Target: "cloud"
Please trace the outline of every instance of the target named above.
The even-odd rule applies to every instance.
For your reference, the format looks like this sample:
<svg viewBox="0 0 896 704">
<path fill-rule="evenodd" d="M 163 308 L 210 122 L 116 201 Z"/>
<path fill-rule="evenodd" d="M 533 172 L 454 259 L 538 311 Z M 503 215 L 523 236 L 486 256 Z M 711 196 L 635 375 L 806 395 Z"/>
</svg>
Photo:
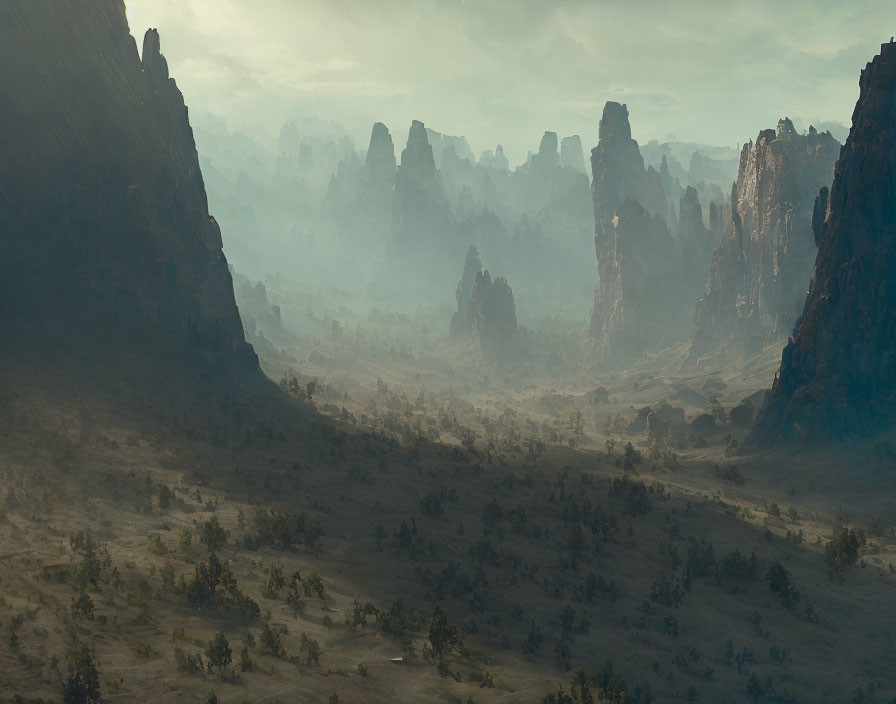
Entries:
<svg viewBox="0 0 896 704">
<path fill-rule="evenodd" d="M 273 133 L 285 119 L 307 113 L 342 122 L 364 144 L 372 122 L 380 119 L 401 136 L 412 119 L 422 119 L 440 131 L 466 135 L 476 151 L 503 143 L 513 159 L 521 160 L 547 128 L 563 134 L 580 133 L 586 146 L 594 144 L 602 105 L 606 99 L 624 99 L 629 105 L 636 137 L 643 141 L 673 132 L 683 139 L 724 144 L 741 143 L 785 114 L 848 121 L 855 101 L 859 71 L 878 49 L 880 29 L 891 14 L 888 0 L 869 0 L 860 4 L 820 0 L 809 6 L 760 0 L 731 2 L 626 0 L 367 0 L 128 0 L 129 17 L 136 36 L 149 26 L 158 27 L 172 71 L 193 109 L 221 111 L 232 124 L 266 124 Z"/>
</svg>

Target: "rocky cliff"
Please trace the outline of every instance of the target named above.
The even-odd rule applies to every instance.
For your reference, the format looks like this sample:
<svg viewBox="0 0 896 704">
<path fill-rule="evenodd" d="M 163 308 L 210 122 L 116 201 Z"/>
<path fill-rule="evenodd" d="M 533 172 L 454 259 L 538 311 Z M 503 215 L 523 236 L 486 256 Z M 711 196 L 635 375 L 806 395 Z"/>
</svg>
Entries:
<svg viewBox="0 0 896 704">
<path fill-rule="evenodd" d="M 513 291 L 502 276 L 492 280 L 488 270 L 477 273 L 470 301 L 468 316 L 472 323 L 473 330 L 483 356 L 486 360 L 498 363 L 515 361 L 519 355 L 518 329 Z"/>
<path fill-rule="evenodd" d="M 142 61 L 128 27 L 123 0 L 84 0 L 73 4 L 47 0 L 9 0 L 0 7 L 0 92 L 4 97 L 0 117 L 0 292 L 0 353 L 8 369 L 28 366 L 67 375 L 103 372 L 111 383 L 129 373 L 128 386 L 163 377 L 177 382 L 185 376 L 259 378 L 257 359 L 244 337 L 217 223 L 210 216 L 185 102 L 168 70 L 156 30 L 146 32 Z"/>
<path fill-rule="evenodd" d="M 861 71 L 860 95 L 853 114 L 851 131 L 838 161 L 830 194 L 822 190 L 814 204 L 818 256 L 809 294 L 795 332 L 783 352 L 781 368 L 750 436 L 754 444 L 792 440 L 817 441 L 834 437 L 867 434 L 892 427 L 896 414 L 896 292 L 891 275 L 896 267 L 896 65 L 896 45 L 892 41 Z"/>
<path fill-rule="evenodd" d="M 742 149 L 737 177 L 731 193 L 731 215 L 722 239 L 716 246 L 708 280 L 696 311 L 689 360 L 695 364 L 702 356 L 723 353 L 732 356 L 757 353 L 768 343 L 784 338 L 791 330 L 802 306 L 815 260 L 815 245 L 812 227 L 815 194 L 830 182 L 840 146 L 828 132 L 819 133 L 812 127 L 805 136 L 796 132 L 791 121 L 784 117 L 775 130 L 764 130 Z"/>
<path fill-rule="evenodd" d="M 462 277 L 457 285 L 455 294 L 457 307 L 450 324 L 450 333 L 452 338 L 459 339 L 469 335 L 472 331 L 472 321 L 468 314 L 475 284 L 478 276 L 482 271 L 482 266 L 476 246 L 471 246 L 466 255 Z"/>
<path fill-rule="evenodd" d="M 636 141 L 632 139 L 627 107 L 609 101 L 605 106 L 599 129 L 599 143 L 592 152 L 592 185 L 598 277 L 590 330 L 597 344 L 600 359 L 619 361 L 639 357 L 646 351 L 659 348 L 687 336 L 700 279 L 692 277 L 694 271 L 704 271 L 709 255 L 708 236 L 703 227 L 701 209 L 693 188 L 681 198 L 681 207 L 685 210 L 681 228 L 676 227 L 664 183 L 673 184 L 667 170 L 661 172 L 650 167 L 646 170 Z"/>
<path fill-rule="evenodd" d="M 390 222 L 393 190 L 397 171 L 394 145 L 388 128 L 380 121 L 373 125 L 364 163 L 360 163 L 352 150 L 339 164 L 336 173 L 332 175 L 322 206 L 323 213 L 335 226 L 339 237 L 350 245 L 368 248 L 384 243 Z"/>
<path fill-rule="evenodd" d="M 422 122 L 414 120 L 410 129 L 406 147 L 402 152 L 400 165 L 396 178 L 392 203 L 390 227 L 393 244 L 403 254 L 434 256 L 440 245 L 447 244 L 441 236 L 449 226 L 450 214 L 448 210 L 442 177 L 435 164 L 432 148 L 428 141 L 427 132 Z"/>
</svg>

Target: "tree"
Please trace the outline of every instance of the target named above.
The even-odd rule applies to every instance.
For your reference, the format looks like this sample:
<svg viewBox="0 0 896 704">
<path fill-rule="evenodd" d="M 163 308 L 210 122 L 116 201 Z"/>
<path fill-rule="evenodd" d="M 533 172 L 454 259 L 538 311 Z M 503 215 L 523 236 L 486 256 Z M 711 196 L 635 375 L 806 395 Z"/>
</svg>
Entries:
<svg viewBox="0 0 896 704">
<path fill-rule="evenodd" d="M 201 524 L 200 541 L 207 546 L 210 551 L 214 552 L 220 549 L 226 542 L 228 534 L 220 524 L 216 516 L 213 516 L 208 520 Z"/>
<path fill-rule="evenodd" d="M 208 648 L 205 652 L 209 668 L 216 667 L 214 668 L 222 669 L 232 662 L 232 652 L 227 639 L 223 633 L 218 633 L 213 640 L 209 642 Z"/>
<path fill-rule="evenodd" d="M 68 675 L 63 688 L 63 704 L 94 704 L 100 702 L 101 691 L 100 693 L 99 673 L 96 667 L 93 654 L 87 645 L 80 644 L 69 654 Z"/>
<path fill-rule="evenodd" d="M 847 567 L 856 563 L 859 556 L 859 550 L 866 544 L 866 537 L 864 532 L 861 528 L 856 530 L 841 526 L 835 533 L 831 540 L 825 547 L 825 559 L 827 563 L 835 572 L 840 573 Z"/>
<path fill-rule="evenodd" d="M 429 637 L 430 645 L 434 654 L 440 658 L 449 653 L 456 648 L 462 649 L 462 633 L 456 626 L 450 623 L 446 615 L 440 606 L 436 605 L 431 621 L 429 631 Z"/>
<path fill-rule="evenodd" d="M 754 704 L 765 694 L 758 678 L 755 673 L 752 672 L 746 686 L 746 691 L 747 695 Z"/>
<path fill-rule="evenodd" d="M 800 599 L 800 593 L 795 587 L 790 578 L 790 574 L 779 560 L 774 560 L 767 572 L 766 577 L 771 591 L 779 595 L 782 603 L 787 609 L 793 609 L 795 605 Z"/>
</svg>

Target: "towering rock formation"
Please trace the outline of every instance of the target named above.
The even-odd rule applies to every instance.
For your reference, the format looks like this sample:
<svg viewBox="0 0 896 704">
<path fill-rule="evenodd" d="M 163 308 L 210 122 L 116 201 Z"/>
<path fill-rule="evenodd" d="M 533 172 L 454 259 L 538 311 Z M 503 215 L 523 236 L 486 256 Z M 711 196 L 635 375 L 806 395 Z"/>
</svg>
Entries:
<svg viewBox="0 0 896 704">
<path fill-rule="evenodd" d="M 260 378 L 256 356 L 244 338 L 217 222 L 209 216 L 202 176 L 183 98 L 168 70 L 155 29 L 146 33 L 142 62 L 128 28 L 123 0 L 84 0 L 73 4 L 49 0 L 8 0 L 0 11 L 0 151 L 4 161 L 0 179 L 0 365 L 30 365 L 70 376 L 103 373 L 111 385 L 127 374 L 133 386 L 166 379 L 183 386 L 185 377 L 231 375 L 231 381 Z"/>
<path fill-rule="evenodd" d="M 477 273 L 471 297 L 468 316 L 472 322 L 473 329 L 482 354 L 486 360 L 498 363 L 515 361 L 519 355 L 518 329 L 513 292 L 503 276 L 492 280 L 487 269 L 483 272 Z"/>
<path fill-rule="evenodd" d="M 580 173 L 587 174 L 583 148 L 581 139 L 579 135 L 573 135 L 562 138 L 560 152 L 560 165 L 569 167 Z"/>
<path fill-rule="evenodd" d="M 461 136 L 446 135 L 427 127 L 426 132 L 428 142 L 432 148 L 434 160 L 437 168 L 442 168 L 442 161 L 446 152 L 452 153 L 458 158 L 475 164 L 475 157 L 465 137 Z"/>
<path fill-rule="evenodd" d="M 414 119 L 410 129 L 406 148 L 402 151 L 401 164 L 396 177 L 390 227 L 394 245 L 401 251 L 418 254 L 433 250 L 439 243 L 439 235 L 444 232 L 447 222 L 447 213 L 444 187 L 441 176 L 436 167 L 424 124 Z"/>
<path fill-rule="evenodd" d="M 476 246 L 470 246 L 466 256 L 461 280 L 458 282 L 455 293 L 457 309 L 453 315 L 450 326 L 450 333 L 452 338 L 459 339 L 472 332 L 472 321 L 468 315 L 473 292 L 477 277 L 482 271 L 482 266 Z"/>
<path fill-rule="evenodd" d="M 710 261 L 708 253 L 712 251 L 714 243 L 713 234 L 704 224 L 702 208 L 695 188 L 688 185 L 680 199 L 678 210 L 679 214 L 677 239 L 681 252 L 681 258 L 686 267 L 687 277 L 697 282 L 705 281 L 707 277 Z"/>
<path fill-rule="evenodd" d="M 394 145 L 388 129 L 383 123 L 377 122 L 373 126 L 364 164 L 360 164 L 352 151 L 347 159 L 340 161 L 337 171 L 332 177 L 321 208 L 331 222 L 335 224 L 341 238 L 351 245 L 370 247 L 384 243 L 390 219 L 392 204 L 392 195 L 397 171 Z"/>
<path fill-rule="evenodd" d="M 815 194 L 831 180 L 840 146 L 829 133 L 819 133 L 811 127 L 807 136 L 797 133 L 788 118 L 779 121 L 777 130 L 762 130 L 755 142 L 746 143 L 742 150 L 738 175 L 731 192 L 731 218 L 724 236 L 715 249 L 709 278 L 697 306 L 689 360 L 694 363 L 707 354 L 751 354 L 761 350 L 765 344 L 788 335 L 799 313 L 814 263 L 815 247 L 812 225 Z"/>
<path fill-rule="evenodd" d="M 816 441 L 841 436 L 867 434 L 892 427 L 896 416 L 896 289 L 892 281 L 896 263 L 896 60 L 896 45 L 891 40 L 860 74 L 860 95 L 853 114 L 851 131 L 839 159 L 829 195 L 823 188 L 815 202 L 815 220 L 818 254 L 810 291 L 792 339 L 783 351 L 780 371 L 752 432 L 751 441 L 756 444 L 792 440 Z"/>
<path fill-rule="evenodd" d="M 699 285 L 687 276 L 689 266 L 682 260 L 706 238 L 693 221 L 686 221 L 687 228 L 676 241 L 669 232 L 670 211 L 663 185 L 663 175 L 651 167 L 646 170 L 637 144 L 632 138 L 626 106 L 609 101 L 605 106 L 599 129 L 599 143 L 592 152 L 593 183 L 592 187 L 599 279 L 595 294 L 590 333 L 597 341 L 599 356 L 607 361 L 638 357 L 646 351 L 664 346 L 686 335 Z M 691 198 L 687 198 L 684 207 L 692 207 Z M 688 216 L 702 218 L 698 210 Z"/>
<path fill-rule="evenodd" d="M 513 292 L 505 279 L 500 277 L 493 280 L 488 270 L 483 271 L 477 248 L 471 245 L 466 255 L 463 274 L 456 287 L 457 310 L 452 317 L 450 331 L 451 337 L 456 340 L 473 339 L 478 343 L 482 356 L 488 361 L 500 363 L 513 361 L 519 358 L 521 352 Z"/>
<path fill-rule="evenodd" d="M 487 150 L 482 153 L 479 162 L 482 166 L 500 171 L 507 171 L 509 168 L 509 161 L 505 155 L 503 150 L 503 146 L 499 144 L 494 152 Z"/>
</svg>

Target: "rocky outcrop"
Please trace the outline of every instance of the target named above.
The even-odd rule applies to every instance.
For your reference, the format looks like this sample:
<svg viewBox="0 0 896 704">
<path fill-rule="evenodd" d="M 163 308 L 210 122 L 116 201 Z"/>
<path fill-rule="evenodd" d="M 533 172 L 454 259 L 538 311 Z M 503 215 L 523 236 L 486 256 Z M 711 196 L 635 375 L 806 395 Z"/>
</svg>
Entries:
<svg viewBox="0 0 896 704">
<path fill-rule="evenodd" d="M 449 217 L 442 178 L 436 167 L 424 124 L 414 119 L 409 132 L 407 144 L 402 153 L 400 166 L 395 181 L 395 188 L 392 203 L 390 228 L 393 244 L 403 254 L 439 256 L 445 252 L 441 245 L 446 244 L 442 236 L 448 224 Z"/>
<path fill-rule="evenodd" d="M 562 138 L 560 149 L 560 165 L 571 168 L 580 173 L 587 175 L 583 147 L 580 135 L 573 135 Z"/>
<path fill-rule="evenodd" d="M 477 342 L 483 358 L 492 362 L 502 363 L 516 360 L 521 354 L 515 303 L 512 290 L 503 277 L 492 279 L 488 270 L 483 271 L 477 248 L 471 245 L 466 255 L 463 274 L 455 291 L 457 310 L 452 317 L 450 331 L 451 337 L 456 340 L 472 339 Z"/>
<path fill-rule="evenodd" d="M 626 105 L 607 102 L 600 125 L 600 142 L 592 152 L 593 182 L 592 186 L 598 277 L 590 330 L 601 359 L 621 361 L 640 357 L 645 351 L 662 347 L 686 336 L 699 286 L 699 278 L 694 282 L 693 270 L 700 271 L 708 257 L 708 237 L 702 226 L 702 214 L 694 193 L 687 193 L 681 202 L 686 211 L 682 229 L 674 237 L 668 223 L 672 218 L 664 186 L 668 176 L 650 167 L 646 171 L 637 144 L 632 138 Z"/>
<path fill-rule="evenodd" d="M 686 268 L 688 278 L 698 282 L 706 281 L 710 262 L 709 254 L 712 250 L 714 245 L 712 232 L 706 228 L 703 218 L 703 211 L 695 188 L 688 185 L 680 199 L 678 210 L 679 214 L 677 234 L 677 238 L 682 260 Z"/>
<path fill-rule="evenodd" d="M 749 438 L 754 445 L 794 440 L 816 442 L 838 437 L 868 434 L 891 428 L 896 417 L 896 288 L 892 284 L 892 273 L 896 267 L 896 53 L 896 45 L 891 40 L 861 73 L 859 98 L 853 114 L 851 131 L 838 161 L 830 194 L 822 190 L 814 206 L 818 254 L 809 294 L 794 333 L 783 352 L 780 370 Z"/>
<path fill-rule="evenodd" d="M 247 339 L 262 360 L 296 361 L 285 350 L 291 347 L 297 340 L 296 336 L 283 326 L 280 307 L 269 300 L 267 289 L 263 283 L 253 281 L 235 271 L 230 267 L 233 280 L 235 297 Z"/>
<path fill-rule="evenodd" d="M 476 246 L 471 246 L 466 255 L 462 277 L 458 283 L 455 294 L 457 307 L 450 324 L 450 334 L 453 339 L 459 339 L 471 334 L 473 322 L 469 315 L 470 305 L 477 277 L 482 271 L 482 266 Z"/>
<path fill-rule="evenodd" d="M 366 157 L 362 166 L 352 150 L 339 164 L 336 173 L 332 176 L 321 208 L 336 227 L 341 238 L 351 245 L 370 247 L 384 241 L 391 217 L 392 195 L 397 172 L 395 152 L 391 135 L 385 124 L 378 122 L 373 125 Z"/>
<path fill-rule="evenodd" d="M 0 278 L 0 353 L 9 364 L 26 363 L 87 375 L 100 369 L 113 384 L 116 373 L 133 375 L 132 384 L 152 384 L 160 378 L 182 386 L 184 377 L 232 375 L 232 383 L 260 376 L 256 357 L 245 341 L 217 223 L 209 215 L 203 180 L 183 98 L 168 70 L 156 30 L 146 32 L 142 62 L 128 27 L 122 0 L 85 0 L 73 4 L 44 0 L 8 0 L 0 11 L 0 91 L 4 95 L 0 119 Z"/>
<path fill-rule="evenodd" d="M 477 273 L 470 302 L 468 317 L 472 322 L 473 330 L 483 357 L 488 361 L 499 363 L 515 361 L 519 355 L 518 327 L 513 292 L 505 279 L 501 277 L 492 280 L 487 269 L 483 272 Z"/>
<path fill-rule="evenodd" d="M 503 150 L 503 146 L 499 144 L 493 153 L 491 150 L 485 150 L 481 156 L 479 162 L 483 167 L 493 169 L 504 172 L 509 170 L 509 161 L 505 155 Z"/>
<path fill-rule="evenodd" d="M 775 129 L 760 132 L 755 142 L 746 143 L 742 150 L 737 179 L 732 188 L 730 203 L 731 215 L 722 238 L 716 247 L 704 292 L 697 305 L 689 360 L 695 364 L 702 356 L 715 354 L 739 355 L 757 353 L 765 345 L 788 334 L 799 314 L 814 264 L 815 246 L 812 228 L 815 194 L 831 180 L 840 146 L 829 133 L 819 133 L 812 127 L 805 136 L 796 132 L 791 121 L 784 117 Z M 710 211 L 712 229 L 723 213 Z"/>
</svg>

